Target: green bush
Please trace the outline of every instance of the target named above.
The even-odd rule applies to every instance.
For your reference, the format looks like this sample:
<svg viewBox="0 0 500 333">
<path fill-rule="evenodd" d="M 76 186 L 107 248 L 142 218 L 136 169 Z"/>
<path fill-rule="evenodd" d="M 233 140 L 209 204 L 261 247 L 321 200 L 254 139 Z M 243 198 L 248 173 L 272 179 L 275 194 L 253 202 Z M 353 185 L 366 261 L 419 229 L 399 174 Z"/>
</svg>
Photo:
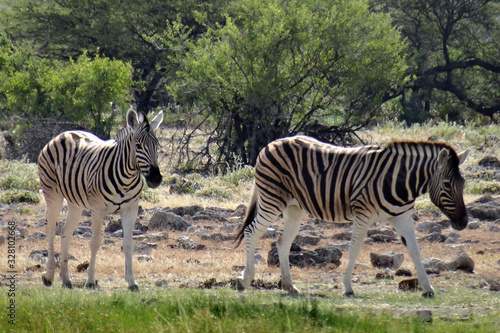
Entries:
<svg viewBox="0 0 500 333">
<path fill-rule="evenodd" d="M 469 181 L 467 182 L 466 183 L 465 192 L 469 194 L 500 194 L 500 183 L 495 181 Z"/>
<path fill-rule="evenodd" d="M 40 186 L 38 177 L 36 164 L 30 164 L 17 161 L 0 161 L 0 189 L 7 190 L 26 190 L 36 192 L 39 190 Z"/>
<path fill-rule="evenodd" d="M 40 197 L 38 194 L 31 191 L 15 189 L 16 190 L 8 190 L 3 193 L 0 197 L 0 201 L 7 204 L 24 203 L 38 204 L 40 201 Z"/>
<path fill-rule="evenodd" d="M 225 188 L 217 186 L 209 186 L 211 187 L 206 187 L 195 192 L 195 196 L 199 197 L 204 198 L 219 200 L 228 200 L 232 198 L 232 194 L 230 189 Z"/>
<path fill-rule="evenodd" d="M 223 179 L 223 180 L 232 184 L 236 186 L 238 186 L 241 181 L 249 181 L 253 179 L 254 175 L 254 168 L 248 165 L 246 165 L 241 168 L 229 173 L 221 178 Z"/>
</svg>

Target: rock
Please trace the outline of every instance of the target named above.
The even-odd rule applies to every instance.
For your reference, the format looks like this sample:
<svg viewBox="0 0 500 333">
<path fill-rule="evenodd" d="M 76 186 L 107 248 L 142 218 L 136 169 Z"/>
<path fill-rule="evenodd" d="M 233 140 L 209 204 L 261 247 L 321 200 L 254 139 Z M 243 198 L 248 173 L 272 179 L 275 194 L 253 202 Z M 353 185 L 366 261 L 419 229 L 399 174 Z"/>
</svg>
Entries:
<svg viewBox="0 0 500 333">
<path fill-rule="evenodd" d="M 438 242 L 442 243 L 442 242 L 446 241 L 447 237 L 444 235 L 440 233 L 436 232 L 433 232 L 422 238 L 424 239 L 431 242 Z"/>
<path fill-rule="evenodd" d="M 151 255 L 146 254 L 142 254 L 137 257 L 137 260 L 140 262 L 151 262 L 155 260 L 150 256 Z"/>
<path fill-rule="evenodd" d="M 190 238 L 187 236 L 181 236 L 177 238 L 178 247 L 183 249 L 192 250 L 203 250 L 207 247 L 206 246 L 202 244 L 198 244 Z"/>
<path fill-rule="evenodd" d="M 177 231 L 185 231 L 191 226 L 186 220 L 179 216 L 170 212 L 166 212 L 160 211 L 154 213 L 150 220 L 148 225 L 149 229 L 169 229 Z"/>
<path fill-rule="evenodd" d="M 292 242 L 292 246 L 289 257 L 290 265 L 302 268 L 306 266 L 316 266 L 330 263 L 339 266 L 342 253 L 339 249 L 334 247 L 318 248 L 313 251 L 303 250 L 296 244 Z M 267 262 L 268 266 L 279 266 L 279 257 L 275 241 L 271 245 L 271 249 L 268 254 Z"/>
<path fill-rule="evenodd" d="M 497 157 L 491 156 L 485 156 L 484 158 L 480 160 L 478 164 L 481 166 L 489 168 L 493 168 L 500 169 L 500 161 Z"/>
<path fill-rule="evenodd" d="M 196 215 L 196 214 L 204 211 L 204 208 L 198 205 L 191 205 L 193 206 L 177 207 L 173 208 L 172 211 L 175 214 L 181 216 L 192 216 Z"/>
<path fill-rule="evenodd" d="M 481 222 L 475 221 L 471 222 L 470 222 L 467 227 L 468 229 L 473 230 L 479 229 L 481 226 Z"/>
<path fill-rule="evenodd" d="M 496 280 L 491 279 L 487 279 L 487 281 L 486 281 L 489 286 L 489 290 L 492 291 L 500 291 L 500 279 Z"/>
<path fill-rule="evenodd" d="M 169 234 L 165 232 L 156 232 L 158 233 L 153 233 L 148 235 L 149 239 L 150 239 L 153 241 L 160 241 L 169 239 Z"/>
<path fill-rule="evenodd" d="M 316 245 L 320 242 L 321 238 L 318 236 L 313 235 L 309 234 L 301 234 L 297 235 L 294 241 L 295 242 L 300 246 L 315 245 Z"/>
<path fill-rule="evenodd" d="M 87 271 L 88 268 L 90 264 L 89 261 L 86 261 L 77 265 L 77 272 L 83 272 Z"/>
<path fill-rule="evenodd" d="M 25 239 L 27 238 L 29 234 L 27 229 L 22 227 L 18 227 L 15 232 L 16 234 L 16 238 L 21 239 Z"/>
<path fill-rule="evenodd" d="M 255 256 L 255 264 L 260 264 L 264 262 L 264 258 L 263 257 L 260 253 L 256 253 Z"/>
<path fill-rule="evenodd" d="M 440 272 L 448 270 L 447 264 L 443 261 L 439 259 L 435 258 L 431 258 L 427 259 L 421 260 L 425 268 L 428 273 L 434 273 L 439 274 Z"/>
<path fill-rule="evenodd" d="M 239 223 L 226 223 L 228 224 L 224 224 L 221 228 L 221 232 L 230 233 L 235 233 L 235 231 L 239 229 L 240 225 Z"/>
<path fill-rule="evenodd" d="M 207 240 L 219 242 L 232 240 L 233 238 L 232 236 L 224 235 L 220 233 L 214 233 L 210 235 L 202 235 L 200 240 L 207 241 Z"/>
<path fill-rule="evenodd" d="M 1 234 L 0 235 L 0 246 L 4 244 L 5 242 L 5 236 Z"/>
<path fill-rule="evenodd" d="M 48 250 L 33 250 L 28 257 L 30 261 L 41 263 L 39 264 L 44 264 L 47 262 L 48 256 Z M 59 253 L 55 253 L 54 256 L 56 262 L 59 261 Z M 73 255 L 68 255 L 68 260 L 76 260 L 76 259 Z"/>
<path fill-rule="evenodd" d="M 112 233 L 118 230 L 120 230 L 122 229 L 122 225 L 121 220 L 116 220 L 118 221 L 112 220 L 111 220 L 105 228 L 105 232 L 110 233 Z"/>
<path fill-rule="evenodd" d="M 155 281 L 155 286 L 158 287 L 168 287 L 168 281 L 166 279 L 162 278 L 163 279 L 159 279 Z"/>
<path fill-rule="evenodd" d="M 408 269 L 404 268 L 400 268 L 396 270 L 394 274 L 397 276 L 406 276 L 411 277 L 412 275 L 411 271 Z"/>
<path fill-rule="evenodd" d="M 158 246 L 157 244 L 152 242 L 153 243 L 144 243 L 134 244 L 133 247 L 133 253 L 145 254 L 149 255 L 152 249 L 156 249 Z"/>
<path fill-rule="evenodd" d="M 493 197 L 489 195 L 485 195 L 467 206 L 467 210 L 470 215 L 480 220 L 487 221 L 492 221 L 500 219 L 500 197 L 493 198 Z"/>
<path fill-rule="evenodd" d="M 452 243 L 456 243 L 457 240 L 460 239 L 460 234 L 456 232 L 450 232 L 447 236 L 447 238 L 445 242 L 449 244 Z"/>
<path fill-rule="evenodd" d="M 382 272 L 377 272 L 375 276 L 376 279 L 378 279 L 393 280 L 394 278 L 394 276 L 389 269 L 387 269 Z"/>
<path fill-rule="evenodd" d="M 77 235 L 81 236 L 85 238 L 89 238 L 92 237 L 92 228 L 88 226 L 78 226 L 75 230 L 73 234 L 73 236 L 77 236 Z"/>
<path fill-rule="evenodd" d="M 418 317 L 422 318 L 425 322 L 432 323 L 433 319 L 432 318 L 432 312 L 429 310 L 418 310 L 417 313 Z"/>
<path fill-rule="evenodd" d="M 494 225 L 490 225 L 486 227 L 486 230 L 490 232 L 500 232 L 500 228 Z"/>
<path fill-rule="evenodd" d="M 46 237 L 45 233 L 41 232 L 42 231 L 38 231 L 33 233 L 28 237 L 31 239 L 38 240 L 42 240 L 46 239 Z M 0 239 L 0 246 L 1 244 L 2 243 Z"/>
<path fill-rule="evenodd" d="M 474 262 L 464 251 L 460 251 L 456 256 L 455 258 L 454 258 L 446 264 L 448 269 L 451 270 L 460 270 L 464 271 L 468 273 L 473 273 L 474 267 Z"/>
<path fill-rule="evenodd" d="M 423 221 L 425 222 L 421 222 L 416 226 L 416 230 L 423 232 L 434 233 L 441 233 L 443 228 L 442 227 L 440 224 L 435 223 L 427 221 Z"/>
<path fill-rule="evenodd" d="M 351 238 L 352 233 L 349 231 L 345 231 L 340 233 L 332 235 L 332 239 L 337 240 L 350 240 Z"/>
<path fill-rule="evenodd" d="M 373 228 L 368 230 L 367 235 L 370 238 L 375 242 L 387 243 L 397 240 L 395 232 L 391 229 L 387 228 Z"/>
<path fill-rule="evenodd" d="M 404 255 L 402 254 L 396 254 L 390 251 L 389 251 L 384 254 L 370 253 L 370 260 L 373 266 L 377 268 L 385 268 L 396 269 L 400 267 L 404 260 Z"/>
<path fill-rule="evenodd" d="M 408 279 L 400 281 L 398 285 L 399 290 L 406 291 L 415 291 L 419 289 L 418 280 L 417 278 L 412 278 L 414 279 Z"/>
</svg>

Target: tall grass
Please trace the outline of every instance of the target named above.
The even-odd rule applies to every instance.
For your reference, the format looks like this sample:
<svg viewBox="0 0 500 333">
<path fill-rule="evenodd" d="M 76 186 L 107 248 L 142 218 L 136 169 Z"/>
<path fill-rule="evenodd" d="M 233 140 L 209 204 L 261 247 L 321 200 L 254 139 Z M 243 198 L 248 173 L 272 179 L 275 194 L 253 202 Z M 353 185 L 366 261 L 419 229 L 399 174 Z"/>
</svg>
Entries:
<svg viewBox="0 0 500 333">
<path fill-rule="evenodd" d="M 58 288 L 29 287 L 21 289 L 16 296 L 17 306 L 15 328 L 7 324 L 6 311 L 0 311 L 0 331 L 15 332 L 219 332 L 442 332 L 495 332 L 500 320 L 498 312 L 483 313 L 457 318 L 452 309 L 441 319 L 442 314 L 435 315 L 432 323 L 425 322 L 416 315 L 416 311 L 405 312 L 405 301 L 416 298 L 417 294 L 404 294 L 401 301 L 401 294 L 395 293 L 390 300 L 374 295 L 365 296 L 361 299 L 350 300 L 329 295 L 325 297 L 310 295 L 291 297 L 276 291 L 251 291 L 240 294 L 235 291 L 226 289 L 216 290 L 158 289 L 133 293 L 126 291 L 103 291 L 69 290 Z M 448 301 L 420 299 L 416 302 L 430 307 Z M 0 297 L 0 307 L 4 310 L 7 303 L 6 297 Z M 460 291 L 452 291 L 452 299 L 460 297 Z M 1 293 L 6 295 L 6 288 L 0 288 Z M 487 304 L 492 303 L 491 297 L 487 297 Z M 415 303 L 406 305 L 415 309 Z M 462 301 L 458 306 L 465 306 Z"/>
</svg>

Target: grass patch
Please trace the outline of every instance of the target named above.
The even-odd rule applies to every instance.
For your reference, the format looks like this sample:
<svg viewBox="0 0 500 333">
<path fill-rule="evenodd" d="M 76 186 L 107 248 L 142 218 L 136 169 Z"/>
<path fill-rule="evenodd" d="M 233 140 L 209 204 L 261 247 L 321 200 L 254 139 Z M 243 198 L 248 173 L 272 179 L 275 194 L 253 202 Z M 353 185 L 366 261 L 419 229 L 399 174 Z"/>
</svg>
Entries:
<svg viewBox="0 0 500 333">
<path fill-rule="evenodd" d="M 7 331 L 46 332 L 74 331 L 85 332 L 290 332 L 479 332 L 495 332 L 500 322 L 498 312 L 480 312 L 464 317 L 450 308 L 447 313 L 437 313 L 435 307 L 458 302 L 457 306 L 471 306 L 461 296 L 461 290 L 450 289 L 450 293 L 432 300 L 420 298 L 414 293 L 379 294 L 375 292 L 360 298 L 348 299 L 332 295 L 321 297 L 309 295 L 290 297 L 279 291 L 248 291 L 243 294 L 230 290 L 155 289 L 136 293 L 125 291 L 109 291 L 67 290 L 62 288 L 26 287 L 16 292 L 16 327 L 8 325 L 7 311 L 0 311 L 0 322 Z M 433 308 L 433 323 L 425 322 L 415 314 L 422 307 Z M 493 304 L 493 296 L 473 290 L 475 299 L 485 299 L 488 305 Z M 5 310 L 8 301 L 7 297 L 0 297 L 0 307 Z M 0 292 L 5 295 L 8 289 L 2 286 Z"/>
<path fill-rule="evenodd" d="M 480 195 L 485 194 L 500 194 L 500 183 L 496 181 L 467 181 L 466 183 L 464 192 L 470 194 L 476 194 Z"/>
<path fill-rule="evenodd" d="M 232 194 L 230 189 L 224 187 L 216 186 L 208 186 L 210 187 L 205 187 L 195 192 L 195 196 L 202 198 L 212 199 L 217 200 L 229 200 L 232 198 Z"/>
</svg>

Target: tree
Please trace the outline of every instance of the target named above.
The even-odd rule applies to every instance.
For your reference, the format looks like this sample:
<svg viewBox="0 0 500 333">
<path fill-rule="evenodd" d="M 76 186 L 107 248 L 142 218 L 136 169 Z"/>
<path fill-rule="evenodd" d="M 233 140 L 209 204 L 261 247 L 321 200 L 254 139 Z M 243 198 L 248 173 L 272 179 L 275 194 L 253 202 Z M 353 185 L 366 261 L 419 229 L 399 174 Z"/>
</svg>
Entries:
<svg viewBox="0 0 500 333">
<path fill-rule="evenodd" d="M 460 120 L 464 118 L 464 114 L 467 109 L 491 117 L 500 111 L 500 64 L 498 56 L 500 52 L 500 1 L 488 0 L 475 1 L 463 0 L 383 0 L 381 1 L 372 1 L 374 7 L 392 14 L 395 23 L 401 30 L 403 35 L 409 42 L 408 54 L 410 76 L 414 78 L 406 83 L 405 88 L 395 94 L 389 95 L 387 99 L 402 96 L 402 104 L 405 109 L 404 116 L 409 122 L 425 120 L 431 113 L 440 116 L 446 116 L 451 120 Z"/>
<path fill-rule="evenodd" d="M 203 120 L 215 124 L 215 128 L 201 153 L 206 160 L 205 168 L 215 165 L 232 165 L 236 159 L 244 163 L 254 163 L 261 148 L 274 139 L 300 133 L 313 134 L 329 141 L 362 127 L 379 112 L 382 99 L 387 91 L 397 88 L 404 80 L 405 63 L 402 54 L 404 47 L 399 34 L 392 26 L 388 15 L 370 13 L 367 1 L 312 1 L 242 0 L 229 9 L 224 25 L 206 25 L 206 34 L 197 41 L 186 41 L 183 46 L 190 50 L 185 54 L 179 54 L 181 66 L 178 79 L 169 88 L 179 104 L 191 106 L 191 110 L 199 109 Z"/>
<path fill-rule="evenodd" d="M 159 103 L 167 103 L 169 99 L 158 102 L 153 100 L 164 94 L 164 84 L 176 70 L 176 64 L 169 61 L 170 50 L 158 46 L 153 37 L 168 28 L 170 21 L 180 20 L 189 28 L 194 37 L 203 32 L 203 27 L 193 18 L 197 11 L 203 12 L 212 22 L 216 22 L 220 11 L 230 0 L 218 0 L 209 2 L 194 0 L 96 0 L 92 1 L 30 0 L 0 0 L 0 24 L 14 43 L 29 41 L 34 44 L 35 54 L 41 57 L 59 60 L 75 59 L 85 52 L 91 57 L 97 55 L 130 63 L 134 69 L 133 78 L 135 82 L 134 96 L 139 110 L 147 112 Z"/>
</svg>

